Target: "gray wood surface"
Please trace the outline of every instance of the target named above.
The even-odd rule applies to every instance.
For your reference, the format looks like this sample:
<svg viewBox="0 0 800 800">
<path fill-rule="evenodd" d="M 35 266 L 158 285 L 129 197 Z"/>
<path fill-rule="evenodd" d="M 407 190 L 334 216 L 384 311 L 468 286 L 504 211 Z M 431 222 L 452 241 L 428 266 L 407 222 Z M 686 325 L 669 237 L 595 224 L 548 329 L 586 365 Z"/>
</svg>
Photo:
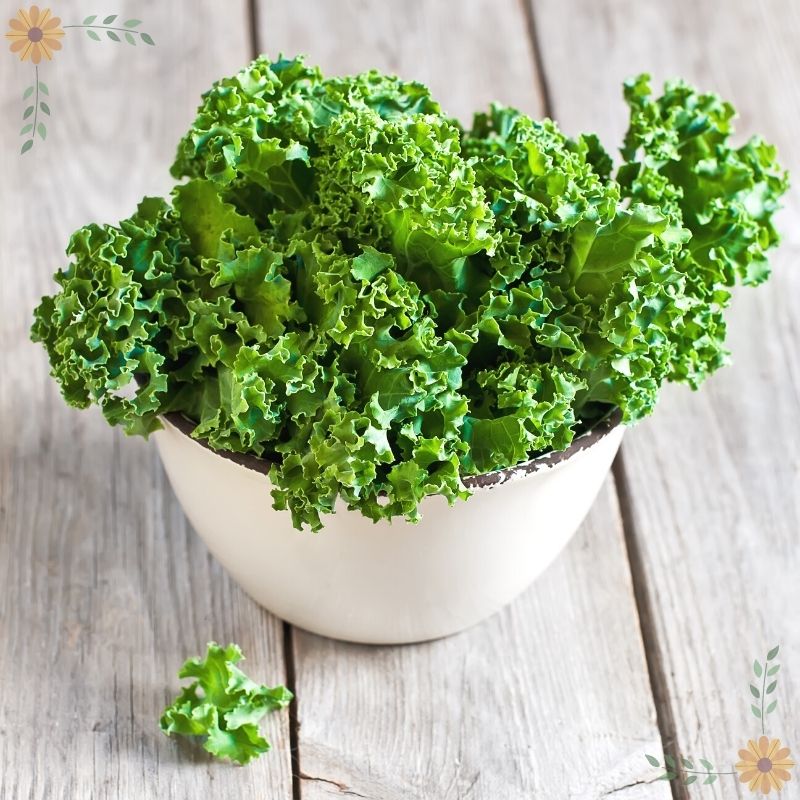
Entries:
<svg viewBox="0 0 800 800">
<path fill-rule="evenodd" d="M 462 634 L 436 642 L 399 648 L 373 648 L 339 643 L 298 631 L 295 635 L 302 797 L 317 800 L 348 793 L 377 800 L 455 800 L 461 798 L 524 800 L 534 797 L 598 798 L 613 793 L 627 800 L 670 797 L 667 783 L 650 783 L 655 776 L 642 754 L 661 748 L 639 640 L 613 488 L 608 482 L 586 524 L 564 554 L 529 591 L 499 615 Z"/>
<path fill-rule="evenodd" d="M 300 771 L 303 797 L 315 800 L 351 793 L 377 800 L 423 799 L 521 800 L 553 791 L 555 797 L 594 798 L 614 791 L 627 798 L 667 798 L 667 784 L 646 785 L 655 775 L 642 754 L 660 746 L 613 487 L 610 481 L 580 534 L 553 568 L 524 596 L 499 616 L 468 632 L 440 642 L 409 647 L 376 649 L 337 643 L 296 630 L 294 652 L 298 698 Z M 444 108 L 465 120 L 494 97 L 540 116 L 544 106 L 523 6 L 510 0 L 469 0 L 454 7 L 453 3 L 303 2 L 289 6 L 275 2 L 259 3 L 261 49 L 307 52 L 326 70 L 339 74 L 377 67 L 427 82 Z"/>
<path fill-rule="evenodd" d="M 199 747 L 165 738 L 156 727 L 161 710 L 178 693 L 177 669 L 185 657 L 202 652 L 208 639 L 240 642 L 251 674 L 271 683 L 285 680 L 282 625 L 247 598 L 220 569 L 188 525 L 164 477 L 153 448 L 142 440 L 128 440 L 108 427 L 98 412 L 67 409 L 48 373 L 44 350 L 28 341 L 31 312 L 39 297 L 52 289 L 51 274 L 66 261 L 63 252 L 69 233 L 89 220 L 115 221 L 131 212 L 143 194 L 163 192 L 171 184 L 167 173 L 177 139 L 191 120 L 201 92 L 218 76 L 234 70 L 250 56 L 244 5 L 194 2 L 190 14 L 177 3 L 132 2 L 107 3 L 105 11 L 140 17 L 157 42 L 155 48 L 89 40 L 82 31 L 69 31 L 55 60 L 39 69 L 50 90 L 47 141 L 18 157 L 22 94 L 34 70 L 2 52 L 2 153 L 4 177 L 0 189 L 1 251 L 0 506 L 0 797 L 4 800 L 243 797 L 291 798 L 288 714 L 272 715 L 266 726 L 276 750 L 243 770 L 214 762 Z M 104 9 L 83 0 L 58 9 L 75 22 Z"/>
<path fill-rule="evenodd" d="M 276 55 L 280 51 L 292 55 L 304 53 L 329 74 L 352 74 L 376 68 L 427 84 L 446 112 L 468 123 L 475 111 L 483 110 L 494 100 L 521 108 L 537 116 L 543 112 L 538 74 L 533 63 L 533 52 L 523 5 L 516 0 L 408 0 L 401 2 L 382 2 L 378 0 L 298 0 L 292 4 L 276 0 L 257 0 L 258 45 L 262 51 Z"/>
<path fill-rule="evenodd" d="M 785 164 L 799 175 L 798 5 L 777 0 L 676 0 L 458 0 L 316 0 L 171 3 L 79 0 L 53 10 L 76 21 L 93 12 L 137 16 L 158 41 L 155 49 L 92 41 L 74 30 L 40 76 L 51 88 L 48 140 L 18 158 L 21 95 L 33 68 L 0 55 L 0 127 L 4 174 L 0 193 L 0 800 L 235 797 L 304 800 L 350 796 L 384 800 L 528 800 L 533 797 L 632 800 L 737 796 L 738 784 L 672 790 L 642 758 L 667 746 L 730 765 L 746 739 L 759 732 L 747 695 L 751 660 L 780 642 L 784 667 L 770 732 L 797 746 L 800 631 L 797 626 L 800 510 L 800 359 L 797 355 L 800 236 L 800 198 L 793 192 L 779 225 L 787 233 L 768 287 L 740 293 L 729 323 L 734 362 L 696 395 L 680 387 L 667 389 L 655 417 L 627 434 L 623 457 L 572 545 L 532 588 L 496 618 L 458 636 L 424 645 L 374 648 L 338 643 L 285 627 L 243 595 L 213 560 L 186 522 L 150 445 L 109 430 L 97 412 L 69 410 L 58 395 L 41 349 L 27 341 L 31 311 L 60 265 L 69 233 L 90 219 L 113 222 L 129 213 L 142 195 L 166 192 L 175 141 L 190 122 L 201 91 L 248 60 L 254 41 L 271 54 L 305 52 L 326 71 L 340 74 L 376 67 L 428 82 L 446 110 L 464 120 L 494 98 L 537 115 L 550 111 L 568 133 L 596 129 L 610 146 L 620 141 L 626 118 L 619 88 L 624 77 L 641 70 L 682 75 L 735 101 L 741 133 L 761 132 L 780 146 Z M 241 643 L 251 675 L 270 683 L 291 680 L 300 699 L 292 714 L 272 714 L 263 727 L 275 750 L 244 769 L 214 762 L 191 743 L 167 740 L 157 729 L 158 714 L 177 690 L 176 667 L 211 639 Z"/>
<path fill-rule="evenodd" d="M 796 610 L 800 604 L 800 424 L 800 367 L 797 298 L 800 294 L 800 197 L 795 189 L 788 195 L 778 223 L 785 239 L 772 258 L 774 273 L 769 283 L 757 290 L 740 289 L 729 317 L 729 341 L 734 364 L 716 374 L 697 394 L 683 387 L 667 388 L 653 418 L 628 433 L 623 449 L 632 525 L 644 569 L 640 577 L 655 611 L 652 655 L 666 691 L 664 713 L 673 728 L 665 732 L 685 752 L 704 756 L 729 770 L 747 739 L 761 733 L 759 722 L 750 712 L 752 661 L 780 643 L 782 668 L 777 694 L 779 707 L 768 719 L 767 732 L 797 748 L 800 741 L 800 633 Z M 648 69 L 657 81 L 679 75 L 701 87 L 722 93 L 741 113 L 737 125 L 740 141 L 756 132 L 777 145 L 783 162 L 795 177 L 800 176 L 800 105 L 799 70 L 800 7 L 780 0 L 728 3 L 691 0 L 676 2 L 536 0 L 537 23 L 546 78 L 552 94 L 555 114 L 567 131 L 595 129 L 610 142 L 619 141 L 625 119 L 619 87 L 624 77 Z M 690 797 L 751 797 L 748 789 L 729 778 L 715 787 L 690 786 Z"/>
</svg>

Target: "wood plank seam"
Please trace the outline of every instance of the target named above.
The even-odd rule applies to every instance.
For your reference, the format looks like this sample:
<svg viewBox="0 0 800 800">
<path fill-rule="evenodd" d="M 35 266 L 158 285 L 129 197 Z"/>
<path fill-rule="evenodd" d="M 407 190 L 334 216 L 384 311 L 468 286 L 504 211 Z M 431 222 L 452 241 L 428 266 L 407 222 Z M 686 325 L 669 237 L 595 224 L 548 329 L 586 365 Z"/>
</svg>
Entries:
<svg viewBox="0 0 800 800">
<path fill-rule="evenodd" d="M 289 719 L 289 739 L 292 779 L 292 800 L 301 800 L 302 795 L 299 744 L 299 720 L 297 708 L 298 703 L 293 626 L 289 622 L 283 622 L 285 676 L 285 684 L 295 697 L 288 709 Z"/>
<path fill-rule="evenodd" d="M 674 712 L 670 700 L 663 656 L 655 624 L 652 598 L 639 545 L 639 536 L 636 524 L 629 482 L 627 477 L 624 452 L 622 447 L 612 466 L 612 470 L 622 523 L 623 534 L 631 575 L 635 601 L 651 690 L 656 711 L 657 726 L 661 737 L 664 753 L 669 754 L 678 761 L 680 756 Z M 688 800 L 688 791 L 677 777 L 671 784 L 673 800 Z"/>
<path fill-rule="evenodd" d="M 283 654 L 285 669 L 285 684 L 295 697 L 288 709 L 289 744 L 290 752 L 292 800 L 301 800 L 302 794 L 302 785 L 300 765 L 299 740 L 299 720 L 297 708 L 298 704 L 293 626 L 284 620 L 282 624 L 283 636 Z M 256 59 L 263 50 L 263 44 L 260 34 L 258 0 L 247 0 L 247 16 L 246 20 L 248 38 L 250 45 L 250 59 Z"/>
<path fill-rule="evenodd" d="M 541 97 L 545 116 L 553 118 L 553 107 L 550 84 L 548 80 L 546 68 L 543 59 L 533 4 L 533 0 L 519 0 L 521 4 L 523 15 L 526 22 L 528 40 L 531 51 L 535 69 L 538 90 Z"/>
<path fill-rule="evenodd" d="M 248 36 L 250 45 L 251 57 L 253 60 L 262 52 L 259 31 L 259 10 L 257 0 L 247 0 L 247 16 Z"/>
<path fill-rule="evenodd" d="M 624 442 L 612 466 L 614 488 L 620 512 L 624 540 L 632 583 L 635 603 L 650 687 L 656 711 L 656 719 L 664 753 L 679 759 L 676 723 L 668 691 L 663 657 L 653 616 L 651 596 L 639 547 L 628 480 L 625 470 Z M 522 0 L 532 50 L 539 78 L 539 83 L 546 115 L 552 118 L 554 113 L 547 67 L 540 44 L 535 11 L 535 0 Z M 689 793 L 677 777 L 671 784 L 672 800 L 687 800 Z"/>
</svg>

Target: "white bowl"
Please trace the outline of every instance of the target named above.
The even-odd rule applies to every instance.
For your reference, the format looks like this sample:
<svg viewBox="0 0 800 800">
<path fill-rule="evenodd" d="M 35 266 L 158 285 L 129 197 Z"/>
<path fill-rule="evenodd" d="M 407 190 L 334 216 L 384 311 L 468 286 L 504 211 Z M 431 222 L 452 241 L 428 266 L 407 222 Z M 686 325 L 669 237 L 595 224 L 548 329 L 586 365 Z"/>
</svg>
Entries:
<svg viewBox="0 0 800 800">
<path fill-rule="evenodd" d="M 280 618 L 307 630 L 337 639 L 374 644 L 406 643 L 433 639 L 463 630 L 499 610 L 527 587 L 556 557 L 580 525 L 596 496 L 621 441 L 623 428 L 616 413 L 576 439 L 567 451 L 544 455 L 517 467 L 467 479 L 474 495 L 451 506 L 440 496 L 425 498 L 421 505 L 422 520 L 416 525 L 400 520 L 376 523 L 342 506 L 325 519 L 325 528 L 317 534 L 293 529 L 289 512 L 273 510 L 266 462 L 254 457 L 213 451 L 188 435 L 194 424 L 172 413 L 155 437 L 169 480 L 189 520 L 217 559 L 249 595 Z"/>
</svg>

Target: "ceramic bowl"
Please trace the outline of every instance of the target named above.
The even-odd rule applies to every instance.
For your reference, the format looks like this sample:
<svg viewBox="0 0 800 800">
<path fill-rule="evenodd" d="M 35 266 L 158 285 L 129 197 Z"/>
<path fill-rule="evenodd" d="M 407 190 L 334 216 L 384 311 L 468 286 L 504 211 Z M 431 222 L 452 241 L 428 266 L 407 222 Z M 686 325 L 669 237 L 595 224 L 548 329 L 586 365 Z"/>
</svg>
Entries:
<svg viewBox="0 0 800 800">
<path fill-rule="evenodd" d="M 515 467 L 466 479 L 473 496 L 450 507 L 441 496 L 426 497 L 421 504 L 422 521 L 414 525 L 401 520 L 375 523 L 343 505 L 325 519 L 325 528 L 317 534 L 293 529 L 289 512 L 272 509 L 267 462 L 252 456 L 218 452 L 189 436 L 194 424 L 177 414 L 168 414 L 155 438 L 168 478 L 188 518 L 215 557 L 250 596 L 278 617 L 307 630 L 337 639 L 374 644 L 407 643 L 437 638 L 466 629 L 508 604 L 550 564 L 577 530 L 597 495 L 621 441 L 623 430 L 618 413 L 608 416 L 563 452 L 547 454 Z"/>
</svg>

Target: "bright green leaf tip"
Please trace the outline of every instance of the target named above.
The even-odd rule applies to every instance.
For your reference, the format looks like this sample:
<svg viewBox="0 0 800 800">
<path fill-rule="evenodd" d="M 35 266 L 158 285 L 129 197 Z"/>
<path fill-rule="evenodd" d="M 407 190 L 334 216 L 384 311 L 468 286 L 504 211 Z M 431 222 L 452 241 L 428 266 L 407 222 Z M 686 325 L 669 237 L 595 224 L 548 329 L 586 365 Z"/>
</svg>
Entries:
<svg viewBox="0 0 800 800">
<path fill-rule="evenodd" d="M 183 688 L 174 702 L 164 710 L 159 725 L 164 734 L 204 737 L 203 747 L 214 756 L 243 764 L 268 751 L 271 745 L 259 734 L 258 723 L 267 712 L 285 708 L 293 698 L 292 692 L 282 686 L 271 688 L 254 683 L 235 665 L 244 658 L 240 649 L 235 643 L 223 648 L 211 641 L 204 659 L 193 658 L 186 661 L 178 673 L 181 678 L 194 678 L 193 682 Z"/>
</svg>

